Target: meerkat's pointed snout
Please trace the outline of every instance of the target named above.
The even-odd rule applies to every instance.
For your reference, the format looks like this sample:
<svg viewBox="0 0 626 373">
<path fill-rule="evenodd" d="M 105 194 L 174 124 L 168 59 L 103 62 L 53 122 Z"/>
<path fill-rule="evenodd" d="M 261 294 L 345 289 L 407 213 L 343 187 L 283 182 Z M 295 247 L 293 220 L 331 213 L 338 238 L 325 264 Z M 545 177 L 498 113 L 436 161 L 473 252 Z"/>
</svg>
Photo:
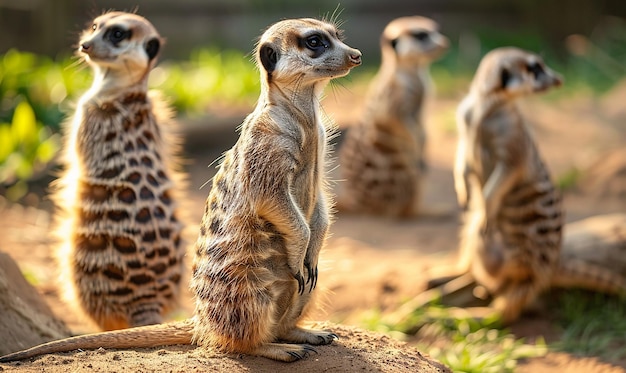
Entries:
<svg viewBox="0 0 626 373">
<path fill-rule="evenodd" d="M 546 66 L 544 66 L 544 72 L 539 74 L 535 73 L 536 83 L 537 87 L 535 91 L 540 92 L 547 91 L 551 89 L 560 87 L 563 83 L 563 78 L 561 74 L 553 70 Z"/>
<path fill-rule="evenodd" d="M 89 55 L 89 54 L 92 49 L 92 44 L 88 42 L 84 42 L 83 44 L 82 42 L 79 48 L 79 52 Z"/>
<path fill-rule="evenodd" d="M 564 79 L 562 75 L 554 71 L 550 71 L 552 72 L 552 85 L 555 87 L 559 87 L 564 84 Z"/>
<path fill-rule="evenodd" d="M 349 54 L 349 61 L 352 65 L 354 67 L 359 66 L 362 62 L 362 54 L 359 50 L 355 49 L 353 49 Z"/>
</svg>

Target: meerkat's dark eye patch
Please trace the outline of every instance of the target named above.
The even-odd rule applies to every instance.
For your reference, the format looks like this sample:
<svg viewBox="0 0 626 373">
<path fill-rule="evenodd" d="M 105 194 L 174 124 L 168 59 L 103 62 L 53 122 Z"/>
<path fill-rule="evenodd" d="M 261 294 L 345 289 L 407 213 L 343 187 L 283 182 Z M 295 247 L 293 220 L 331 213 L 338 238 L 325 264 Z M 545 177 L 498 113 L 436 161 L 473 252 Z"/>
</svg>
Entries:
<svg viewBox="0 0 626 373">
<path fill-rule="evenodd" d="M 97 29 L 97 24 L 94 23 L 91 27 L 92 32 L 93 31 L 96 31 Z"/>
<path fill-rule="evenodd" d="M 323 36 L 318 34 L 314 34 L 304 38 L 300 40 L 301 45 L 314 52 L 312 57 L 315 58 L 319 57 L 326 49 L 330 48 L 330 44 L 328 40 Z"/>
<path fill-rule="evenodd" d="M 396 47 L 398 43 L 398 38 L 394 39 L 393 38 L 390 42 L 391 45 L 393 49 L 396 49 Z"/>
<path fill-rule="evenodd" d="M 545 72 L 542 66 L 537 62 L 529 63 L 526 67 L 528 72 L 533 74 L 535 78 L 537 78 L 541 75 L 545 73 Z"/>
<path fill-rule="evenodd" d="M 411 33 L 411 36 L 421 42 L 428 40 L 430 36 L 428 32 L 424 31 L 415 31 Z"/>
<path fill-rule="evenodd" d="M 259 49 L 259 55 L 261 63 L 266 71 L 271 74 L 275 69 L 279 56 L 277 52 L 268 44 L 263 44 Z"/>
<path fill-rule="evenodd" d="M 512 78 L 513 77 L 509 70 L 505 68 L 503 68 L 500 73 L 500 87 L 503 88 L 507 87 L 507 86 Z"/>
<path fill-rule="evenodd" d="M 108 29 L 105 33 L 104 38 L 110 41 L 114 46 L 118 46 L 120 42 L 126 39 L 130 39 L 132 35 L 132 30 L 126 30 L 117 26 L 115 26 Z"/>
<path fill-rule="evenodd" d="M 156 57 L 160 49 L 160 42 L 158 39 L 154 38 L 147 42 L 145 46 L 145 50 L 148 56 L 150 61 Z"/>
</svg>

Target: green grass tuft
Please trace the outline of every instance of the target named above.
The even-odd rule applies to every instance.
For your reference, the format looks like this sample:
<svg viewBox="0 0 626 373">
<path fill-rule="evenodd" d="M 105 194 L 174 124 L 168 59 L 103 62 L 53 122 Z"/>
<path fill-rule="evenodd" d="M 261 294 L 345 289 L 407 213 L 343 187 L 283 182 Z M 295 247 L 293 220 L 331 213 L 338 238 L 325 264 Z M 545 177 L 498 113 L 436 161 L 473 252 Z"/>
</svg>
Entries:
<svg viewBox="0 0 626 373">
<path fill-rule="evenodd" d="M 368 329 L 384 333 L 401 340 L 418 339 L 417 347 L 446 365 L 455 372 L 482 373 L 499 372 L 513 372 L 519 360 L 531 357 L 544 356 L 548 349 L 542 339 L 537 339 L 534 345 L 527 344 L 522 340 L 517 338 L 507 330 L 499 328 L 499 319 L 493 315 L 480 320 L 475 319 L 469 316 L 459 316 L 459 313 L 453 314 L 451 310 L 437 305 L 433 305 L 417 310 L 407 319 L 401 323 L 393 325 L 386 321 L 384 315 L 377 311 L 369 311 L 363 315 L 361 326 Z"/>
<path fill-rule="evenodd" d="M 562 291 L 554 302 L 558 302 L 554 309 L 559 310 L 557 323 L 564 329 L 560 340 L 549 347 L 554 349 L 579 355 L 600 357 L 610 362 L 626 359 L 626 303 L 626 297 L 613 296 L 577 290 Z"/>
</svg>

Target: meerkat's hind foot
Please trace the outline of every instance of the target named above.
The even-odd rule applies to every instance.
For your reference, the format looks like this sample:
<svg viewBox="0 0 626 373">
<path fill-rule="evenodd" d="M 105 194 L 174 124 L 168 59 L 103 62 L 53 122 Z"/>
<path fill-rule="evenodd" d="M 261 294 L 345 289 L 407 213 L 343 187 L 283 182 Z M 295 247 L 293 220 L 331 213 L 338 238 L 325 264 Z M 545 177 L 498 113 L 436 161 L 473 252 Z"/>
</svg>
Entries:
<svg viewBox="0 0 626 373">
<path fill-rule="evenodd" d="M 433 296 L 437 296 L 439 303 L 445 306 L 456 307 L 483 307 L 488 305 L 491 301 L 490 297 L 486 289 L 478 284 L 470 272 L 464 274 L 453 276 L 447 281 L 437 286 L 432 288 L 425 293 L 432 292 Z M 429 282 L 437 281 L 434 279 Z"/>
<path fill-rule="evenodd" d="M 448 274 L 443 274 L 433 277 L 428 278 L 426 282 L 426 288 L 427 290 L 439 287 L 452 281 L 464 275 L 461 273 L 450 273 Z"/>
<path fill-rule="evenodd" d="M 312 345 L 326 345 L 331 344 L 334 340 L 338 340 L 338 336 L 330 331 L 326 330 L 321 330 L 307 329 L 296 327 L 281 335 L 279 339 L 286 342 L 299 343 L 304 343 Z"/>
<path fill-rule="evenodd" d="M 269 343 L 267 343 L 250 352 L 252 355 L 259 356 L 278 361 L 289 362 L 294 362 L 306 358 L 311 352 L 318 353 L 313 347 L 306 344 Z"/>
</svg>

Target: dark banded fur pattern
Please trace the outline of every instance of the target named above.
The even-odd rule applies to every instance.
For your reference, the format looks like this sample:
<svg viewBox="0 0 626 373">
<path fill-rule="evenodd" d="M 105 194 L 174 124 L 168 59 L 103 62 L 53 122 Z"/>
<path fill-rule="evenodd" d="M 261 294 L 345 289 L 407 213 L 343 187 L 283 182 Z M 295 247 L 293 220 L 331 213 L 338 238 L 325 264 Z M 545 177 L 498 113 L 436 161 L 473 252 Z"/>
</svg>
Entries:
<svg viewBox="0 0 626 373">
<path fill-rule="evenodd" d="M 179 292 L 185 252 L 181 239 L 183 224 L 178 218 L 176 194 L 183 180 L 176 160 L 177 142 L 167 132 L 172 125 L 171 112 L 157 95 L 147 93 L 147 80 L 149 72 L 156 62 L 155 50 L 161 42 L 158 33 L 146 19 L 134 14 L 111 12 L 94 19 L 92 26 L 82 35 L 79 52 L 95 71 L 93 86 L 80 100 L 75 115 L 66 130 L 66 147 L 62 163 L 66 169 L 54 186 L 54 200 L 58 208 L 59 238 L 61 242 L 57 255 L 60 262 L 62 285 L 66 287 L 66 297 L 80 306 L 89 317 L 105 330 L 160 323 L 163 314 L 175 307 Z"/>
<path fill-rule="evenodd" d="M 439 32 L 437 23 L 427 18 L 415 16 L 397 18 L 387 25 L 381 37 L 382 62 L 379 71 L 370 84 L 363 111 L 357 123 L 347 128 L 339 152 L 340 190 L 338 194 L 338 210 L 343 211 L 397 217 L 408 217 L 418 214 L 421 191 L 421 183 L 425 169 L 424 151 L 426 144 L 426 134 L 423 121 L 424 101 L 428 93 L 430 82 L 429 65 L 441 56 L 448 48 L 448 39 Z"/>
<path fill-rule="evenodd" d="M 537 296 L 550 285 L 551 278 L 557 266 L 561 247 L 563 216 L 560 194 L 552 182 L 547 168 L 542 160 L 526 122 L 515 101 L 524 96 L 544 91 L 561 84 L 560 76 L 548 68 L 536 54 L 514 48 L 501 48 L 490 52 L 481 61 L 468 94 L 459 107 L 458 116 L 459 142 L 455 167 L 455 182 L 460 205 L 467 209 L 462 233 L 460 269 L 464 272 L 470 271 L 480 285 L 484 286 L 494 298 L 493 304 L 502 314 L 505 323 L 516 319 L 524 308 L 534 301 Z"/>
<path fill-rule="evenodd" d="M 330 202 L 326 194 L 325 165 L 327 159 L 326 146 L 326 128 L 319 107 L 319 99 L 323 89 L 331 79 L 347 75 L 351 69 L 361 64 L 361 53 L 343 43 L 339 37 L 340 33 L 333 24 L 313 19 L 293 19 L 278 22 L 265 31 L 258 43 L 257 61 L 261 71 L 262 92 L 255 110 L 243 121 L 239 140 L 224 156 L 208 197 L 197 243 L 191 285 L 196 298 L 196 325 L 193 341 L 201 346 L 216 347 L 223 351 L 246 353 L 283 361 L 294 361 L 307 356 L 314 345 L 330 344 L 337 336 L 331 332 L 301 328 L 298 324 L 306 313 L 316 286 L 318 273 L 317 264 L 330 222 Z"/>
<path fill-rule="evenodd" d="M 271 25 L 261 37 L 256 50 L 257 62 L 260 70 L 262 91 L 255 110 L 244 120 L 238 142 L 225 155 L 208 196 L 197 242 L 191 287 L 196 297 L 195 316 L 189 320 L 76 337 L 52 342 L 2 357 L 2 363 L 47 353 L 99 347 L 109 348 L 145 347 L 192 343 L 208 350 L 255 355 L 286 362 L 296 361 L 315 351 L 311 345 L 329 344 L 338 337 L 330 331 L 305 329 L 299 325 L 311 303 L 317 281 L 317 262 L 330 222 L 330 201 L 326 194 L 325 166 L 326 158 L 326 128 L 320 113 L 319 102 L 323 89 L 331 79 L 347 75 L 352 68 L 361 64 L 361 53 L 340 41 L 340 31 L 332 23 L 311 19 L 287 19 Z"/>
</svg>

